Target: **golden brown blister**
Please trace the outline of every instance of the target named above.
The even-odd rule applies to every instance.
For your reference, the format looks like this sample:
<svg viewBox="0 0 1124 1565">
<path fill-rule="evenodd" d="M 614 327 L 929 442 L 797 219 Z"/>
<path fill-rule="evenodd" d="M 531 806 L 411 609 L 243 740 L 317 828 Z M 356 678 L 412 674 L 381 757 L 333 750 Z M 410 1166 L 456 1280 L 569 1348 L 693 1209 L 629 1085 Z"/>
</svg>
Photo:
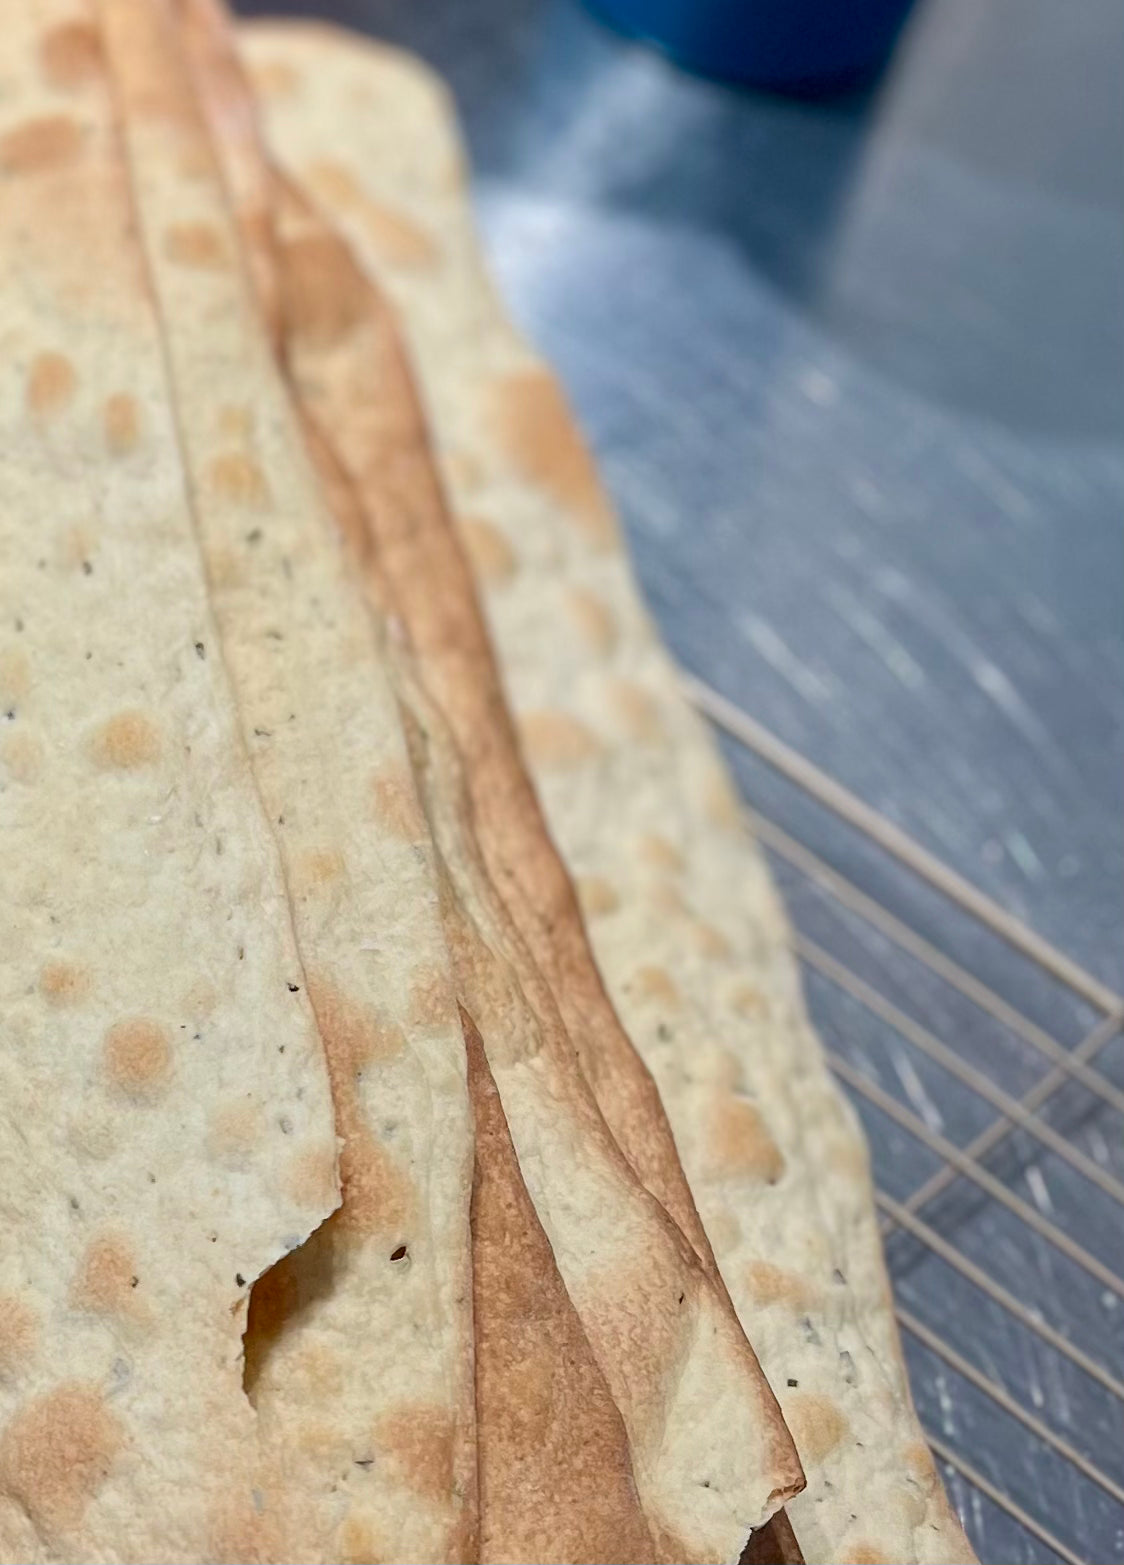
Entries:
<svg viewBox="0 0 1124 1565">
<path fill-rule="evenodd" d="M 865 1149 L 804 1016 L 782 913 L 711 742 L 688 709 L 640 602 L 603 493 L 556 383 L 509 327 L 478 260 L 447 92 L 413 60 L 319 25 L 265 22 L 243 32 L 272 151 L 289 175 L 345 235 L 366 271 L 385 288 L 404 330 L 458 525 L 463 527 L 522 746 L 553 837 L 585 901 L 591 945 L 617 1012 L 657 1082 L 695 1198 L 728 1286 L 797 1436 L 809 1451 L 809 1489 L 789 1510 L 809 1559 L 943 1561 L 972 1556 L 923 1447 L 909 1396 L 874 1220 Z M 387 213 L 427 238 L 408 263 L 382 240 Z"/>
</svg>

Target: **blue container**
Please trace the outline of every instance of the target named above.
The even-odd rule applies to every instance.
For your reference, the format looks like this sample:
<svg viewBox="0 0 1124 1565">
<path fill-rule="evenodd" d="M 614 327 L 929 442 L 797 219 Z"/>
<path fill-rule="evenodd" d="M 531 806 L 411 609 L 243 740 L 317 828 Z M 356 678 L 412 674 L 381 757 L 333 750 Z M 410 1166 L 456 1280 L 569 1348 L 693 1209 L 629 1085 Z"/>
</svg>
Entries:
<svg viewBox="0 0 1124 1565">
<path fill-rule="evenodd" d="M 806 93 L 836 90 L 870 79 L 885 63 L 913 0 L 592 0 L 592 8 L 617 29 L 655 44 L 687 69 L 775 90 Z"/>
</svg>

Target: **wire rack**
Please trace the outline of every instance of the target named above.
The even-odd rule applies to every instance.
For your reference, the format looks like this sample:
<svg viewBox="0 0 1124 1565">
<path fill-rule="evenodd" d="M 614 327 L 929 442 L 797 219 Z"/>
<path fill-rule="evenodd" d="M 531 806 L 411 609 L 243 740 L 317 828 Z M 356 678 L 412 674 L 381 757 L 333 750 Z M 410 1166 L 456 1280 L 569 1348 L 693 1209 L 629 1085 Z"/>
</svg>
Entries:
<svg viewBox="0 0 1124 1565">
<path fill-rule="evenodd" d="M 1124 1028 L 1124 998 L 1078 965 L 715 690 L 687 675 L 684 686 L 691 702 L 722 731 L 937 892 L 1089 1007 L 1097 1019 L 1077 1043 L 1064 1043 L 769 818 L 750 809 L 751 826 L 766 849 L 1028 1046 L 1040 1064 L 1031 1085 L 1016 1096 L 997 1083 L 986 1059 L 971 1061 L 804 933 L 794 935 L 795 951 L 806 970 L 828 981 L 988 1107 L 987 1123 L 961 1145 L 907 1106 L 844 1054 L 828 1046 L 829 1063 L 860 1106 L 876 1109 L 905 1136 L 907 1151 L 900 1161 L 914 1167 L 908 1148 L 924 1147 L 934 1168 L 903 1198 L 879 1187 L 876 1198 L 884 1243 L 902 1234 L 950 1268 L 974 1296 L 1003 1311 L 1010 1333 L 1027 1335 L 1027 1352 L 1044 1348 L 1068 1361 L 1100 1393 L 1124 1407 L 1124 1382 L 1110 1365 L 1081 1347 L 1074 1330 L 1051 1325 L 1034 1298 L 1020 1297 L 957 1244 L 957 1227 L 939 1201 L 965 1189 L 1016 1218 L 1015 1242 L 1046 1245 L 1094 1281 L 1106 1302 L 1124 1301 L 1121 1269 L 1123 1223 L 1108 1226 L 1099 1255 L 1017 1191 L 1008 1163 L 1005 1178 L 996 1169 L 1016 1134 L 1029 1146 L 1019 1171 L 1035 1170 L 1035 1159 L 1049 1153 L 1110 1202 L 1114 1218 L 1124 1217 L 1124 1185 L 1114 1172 L 1057 1129 L 1048 1112 L 1068 1083 L 1080 1083 L 1098 1109 L 1124 1117 L 1124 1093 L 1096 1063 Z M 901 1330 L 1040 1445 L 1115 1502 L 1124 1525 L 1124 1485 L 1056 1427 L 1041 1396 L 1033 1406 L 1009 1390 L 999 1375 L 968 1354 L 972 1323 L 959 1314 L 940 1331 L 899 1300 L 896 1313 Z M 1090 1557 L 1012 1495 L 1010 1487 L 981 1469 L 996 1467 L 995 1452 L 940 1434 L 929 1423 L 925 1432 L 937 1459 L 1066 1565 L 1087 1565 Z"/>
</svg>

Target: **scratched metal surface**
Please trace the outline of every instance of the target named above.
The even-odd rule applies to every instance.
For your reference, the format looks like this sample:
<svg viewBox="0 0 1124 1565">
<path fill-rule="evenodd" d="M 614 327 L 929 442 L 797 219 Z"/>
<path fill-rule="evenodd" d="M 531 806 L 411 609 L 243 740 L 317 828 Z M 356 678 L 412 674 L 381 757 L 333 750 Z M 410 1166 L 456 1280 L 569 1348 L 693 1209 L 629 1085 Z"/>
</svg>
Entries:
<svg viewBox="0 0 1124 1565">
<path fill-rule="evenodd" d="M 468 132 L 485 244 L 515 314 L 563 372 L 623 513 L 645 590 L 679 658 L 1108 982 L 1124 985 L 1124 558 L 1124 229 L 1120 223 L 1124 101 L 1118 77 L 1123 25 L 1117 0 L 923 0 L 878 91 L 831 105 L 784 102 L 694 80 L 604 30 L 569 0 L 332 0 L 327 14 L 418 49 L 451 79 Z M 1124 1410 L 900 1234 L 888 1249 L 898 1297 L 1120 1481 L 1124 1479 Z M 1071 1045 L 1097 1017 L 742 752 L 729 751 L 748 798 Z M 1124 1560 L 1124 1517 L 1112 1502 L 917 1345 L 906 1343 L 923 1420 L 1089 1561 Z M 779 863 L 776 868 L 797 925 L 1014 1093 L 1042 1074 L 1039 1056 Z M 961 1181 L 926 1215 L 970 1256 L 1104 1362 L 1124 1374 L 1124 1305 Z M 824 979 L 808 975 L 809 1002 L 824 1039 L 961 1145 L 990 1121 L 990 1109 Z M 1017 1136 L 992 1168 L 1112 1266 L 1124 1267 L 1122 1214 L 1071 1170 Z M 954 1475 L 949 1486 L 984 1561 L 1031 1562 L 1054 1556 Z M 1091 1156 L 1124 1177 L 1124 1126 L 1071 1086 L 1048 1116 Z M 860 1102 L 882 1187 L 903 1198 L 937 1165 L 909 1136 Z M 1105 1053 L 1105 1070 L 1124 1086 L 1124 1043 Z"/>
</svg>

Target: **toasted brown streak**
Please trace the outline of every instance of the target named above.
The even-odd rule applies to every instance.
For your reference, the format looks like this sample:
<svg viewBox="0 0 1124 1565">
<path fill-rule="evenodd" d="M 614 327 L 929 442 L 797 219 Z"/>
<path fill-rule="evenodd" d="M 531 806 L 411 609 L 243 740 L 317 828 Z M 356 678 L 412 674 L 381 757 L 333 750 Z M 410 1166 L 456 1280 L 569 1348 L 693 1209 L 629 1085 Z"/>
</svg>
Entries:
<svg viewBox="0 0 1124 1565">
<path fill-rule="evenodd" d="M 556 1267 L 553 1254 L 523 1183 L 499 1098 L 474 1025 L 462 1014 L 469 1054 L 469 1086 L 477 1123 L 472 1218 L 481 1561 L 644 1562 L 657 1557 L 635 1490 L 626 1431 Z M 318 981 L 311 988 L 328 1051 L 340 1129 L 347 1139 L 343 1162 L 345 1207 L 307 1247 L 318 1250 L 356 1208 L 366 1209 L 368 1137 L 357 1137 L 356 1073 L 372 1058 L 405 1042 Z M 313 240 L 290 254 L 289 302 L 314 340 L 329 344 L 347 335 L 362 316 L 367 288 L 353 272 L 333 273 L 334 239 L 321 247 Z M 255 1393 L 262 1355 L 301 1306 L 300 1278 L 284 1260 L 261 1281 L 252 1295 L 247 1343 L 247 1389 Z M 335 515 L 354 550 L 361 555 L 370 542 L 361 507 L 328 442 L 305 420 L 305 438 Z M 372 806 L 405 840 L 421 840 L 428 832 L 410 779 L 383 772 L 371 778 Z M 228 169 L 254 276 L 263 282 L 267 310 L 276 288 L 270 254 L 259 253 L 263 230 L 253 219 L 254 174 L 241 166 Z M 213 114 L 227 123 L 238 116 L 229 104 L 230 76 L 202 6 L 191 6 L 198 61 L 211 62 L 205 77 Z M 412 1414 L 405 1429 L 379 1429 L 381 1440 L 394 1451 L 409 1452 L 418 1442 Z M 348 1558 L 377 1558 L 374 1540 L 355 1537 Z M 243 142 L 236 157 L 227 143 L 227 163 L 243 165 L 254 149 Z M 441 1445 L 423 1418 L 419 1429 L 440 1460 Z M 423 986 L 413 998 L 420 1025 L 427 1001 Z"/>
<path fill-rule="evenodd" d="M 538 1560 L 543 1565 L 602 1561 L 650 1563 L 656 1549 L 638 1505 L 625 1428 L 558 1272 L 551 1247 L 526 1190 L 501 1103 L 476 1026 L 462 1008 L 476 1136 L 472 1213 L 477 1405 L 481 1499 L 481 1562 Z"/>
<path fill-rule="evenodd" d="M 340 241 L 291 186 L 285 186 L 279 202 L 282 242 L 282 296 L 290 363 L 307 411 L 335 450 L 361 501 L 369 532 L 368 563 L 401 616 L 429 690 L 446 718 L 464 762 L 477 839 L 488 871 L 556 997 L 588 1080 L 611 1130 L 639 1178 L 673 1216 L 718 1286 L 722 1286 L 653 1081 L 624 1033 L 601 984 L 584 931 L 574 888 L 551 842 L 532 786 L 525 771 L 466 559 L 450 520 L 432 459 L 426 427 L 390 310 Z M 347 300 L 346 327 L 342 324 L 340 300 Z"/>
<path fill-rule="evenodd" d="M 588 953 L 573 891 L 548 838 L 521 763 L 466 564 L 449 524 L 431 462 L 425 428 L 388 313 L 344 246 L 291 191 L 279 201 L 283 260 L 281 294 L 290 361 L 308 418 L 331 443 L 360 498 L 369 529 L 364 554 L 376 601 L 398 613 L 430 694 L 448 721 L 464 761 L 470 796 L 466 806 L 483 860 L 482 871 L 502 889 L 505 915 L 533 946 L 519 980 L 541 985 L 540 970 L 559 999 L 580 991 L 588 1003 L 569 1029 L 599 1107 L 643 1184 L 682 1214 L 730 1326 L 735 1322 L 683 1178 L 653 1084 L 615 1020 Z M 765 1436 L 761 1472 L 783 1496 L 801 1483 L 796 1455 L 764 1377 L 748 1354 L 756 1380 L 752 1395 Z M 472 994 L 483 949 L 471 936 L 465 949 L 446 920 L 462 997 Z M 531 1004 L 553 1040 L 552 998 L 544 1011 L 537 1000 Z M 503 1029 L 494 1016 L 488 1050 L 500 1049 Z M 611 1335 L 597 1338 L 602 1356 Z M 623 1292 L 610 1308 L 624 1308 Z"/>
<path fill-rule="evenodd" d="M 281 208 L 284 230 L 282 286 L 290 362 L 306 408 L 355 486 L 369 533 L 362 541 L 403 621 L 431 692 L 449 723 L 465 765 L 478 842 L 488 870 L 557 999 L 602 1112 L 638 1176 L 672 1215 L 714 1277 L 718 1275 L 653 1082 L 622 1029 L 600 983 L 585 936 L 574 888 L 549 838 L 536 797 L 525 771 L 467 563 L 449 518 L 430 452 L 426 429 L 391 313 L 341 241 L 291 186 L 284 187 Z"/>
<path fill-rule="evenodd" d="M 227 34 L 229 24 L 219 0 L 202 0 L 195 4 L 181 4 L 176 11 L 186 57 L 214 139 L 223 143 L 222 175 L 230 184 L 238 224 L 246 241 L 242 250 L 267 329 L 274 338 L 278 328 L 278 310 L 270 251 L 271 224 L 266 166 L 260 154 L 256 110 Z"/>
</svg>

